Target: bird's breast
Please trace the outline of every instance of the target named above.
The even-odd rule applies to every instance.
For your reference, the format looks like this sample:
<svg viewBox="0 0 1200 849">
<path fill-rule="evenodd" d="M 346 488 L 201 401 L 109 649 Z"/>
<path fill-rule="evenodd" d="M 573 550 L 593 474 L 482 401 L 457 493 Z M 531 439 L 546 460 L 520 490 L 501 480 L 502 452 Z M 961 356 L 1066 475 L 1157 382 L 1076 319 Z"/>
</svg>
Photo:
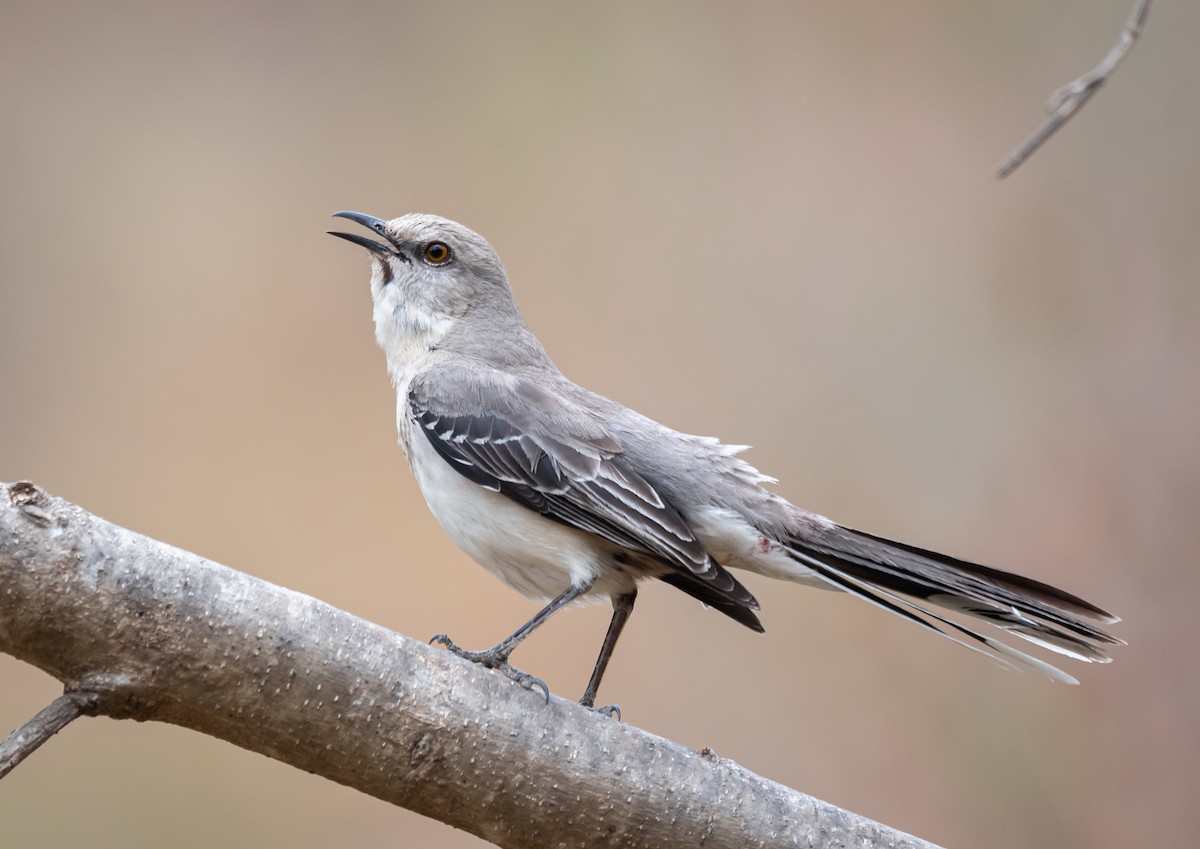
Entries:
<svg viewBox="0 0 1200 849">
<path fill-rule="evenodd" d="M 463 551 L 506 584 L 529 598 L 545 602 L 572 585 L 598 580 L 593 596 L 601 598 L 630 589 L 634 578 L 616 572 L 612 567 L 615 546 L 596 536 L 555 522 L 507 497 L 473 482 L 456 471 L 437 453 L 411 415 L 404 397 L 400 405 L 400 439 L 426 503 L 441 526 Z"/>
</svg>

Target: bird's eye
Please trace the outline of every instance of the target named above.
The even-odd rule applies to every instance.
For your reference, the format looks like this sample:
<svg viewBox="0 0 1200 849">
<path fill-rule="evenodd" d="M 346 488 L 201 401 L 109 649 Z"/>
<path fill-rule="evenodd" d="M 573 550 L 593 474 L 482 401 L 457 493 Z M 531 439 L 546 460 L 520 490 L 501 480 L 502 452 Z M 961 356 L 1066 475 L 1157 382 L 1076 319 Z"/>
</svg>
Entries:
<svg viewBox="0 0 1200 849">
<path fill-rule="evenodd" d="M 442 242 L 438 241 L 434 241 L 427 244 L 423 250 L 423 257 L 426 262 L 432 265 L 438 266 L 443 265 L 449 262 L 452 255 L 449 246 Z"/>
</svg>

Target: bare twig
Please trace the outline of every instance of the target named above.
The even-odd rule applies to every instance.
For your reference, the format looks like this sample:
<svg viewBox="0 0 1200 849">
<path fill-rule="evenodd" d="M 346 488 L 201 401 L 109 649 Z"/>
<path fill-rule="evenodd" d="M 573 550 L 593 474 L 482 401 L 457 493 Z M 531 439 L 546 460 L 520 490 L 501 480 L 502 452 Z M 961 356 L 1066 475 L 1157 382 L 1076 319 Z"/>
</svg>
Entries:
<svg viewBox="0 0 1200 849">
<path fill-rule="evenodd" d="M 60 696 L 21 727 L 13 731 L 0 745 L 0 780 L 29 755 L 68 724 L 94 707 L 94 701 L 90 694 L 71 691 Z"/>
<path fill-rule="evenodd" d="M 322 603 L 108 523 L 27 483 L 0 487 L 0 648 L 90 695 L 85 713 L 172 723 L 220 738 L 510 847 L 696 847 L 711 849 L 848 846 L 929 849 L 922 841 L 762 778 L 723 758 L 702 754 L 555 697 L 549 703 L 501 676 Z M 74 709 L 63 703 L 60 728 Z"/>
<path fill-rule="evenodd" d="M 1051 114 L 1043 126 L 1036 132 L 1015 152 L 997 167 L 997 177 L 1002 179 L 1008 176 L 1047 140 L 1092 97 L 1106 81 L 1129 52 L 1140 35 L 1149 12 L 1151 0 L 1138 0 L 1114 46 L 1095 68 L 1073 81 L 1055 91 L 1046 103 L 1046 110 Z"/>
</svg>

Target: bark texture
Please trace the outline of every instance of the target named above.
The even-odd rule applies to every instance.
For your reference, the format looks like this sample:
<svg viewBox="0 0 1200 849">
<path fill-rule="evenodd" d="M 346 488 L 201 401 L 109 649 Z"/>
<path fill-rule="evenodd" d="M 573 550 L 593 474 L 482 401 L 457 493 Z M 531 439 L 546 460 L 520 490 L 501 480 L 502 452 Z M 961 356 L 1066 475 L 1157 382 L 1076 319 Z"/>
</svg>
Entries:
<svg viewBox="0 0 1200 849">
<path fill-rule="evenodd" d="M 510 847 L 594 846 L 651 847 L 925 847 L 932 845 L 750 773 L 731 761 L 702 754 L 552 696 L 549 703 L 498 675 L 322 603 L 122 528 L 24 482 L 0 486 L 0 649 L 56 676 L 95 715 L 173 723 L 229 741 Z"/>
</svg>

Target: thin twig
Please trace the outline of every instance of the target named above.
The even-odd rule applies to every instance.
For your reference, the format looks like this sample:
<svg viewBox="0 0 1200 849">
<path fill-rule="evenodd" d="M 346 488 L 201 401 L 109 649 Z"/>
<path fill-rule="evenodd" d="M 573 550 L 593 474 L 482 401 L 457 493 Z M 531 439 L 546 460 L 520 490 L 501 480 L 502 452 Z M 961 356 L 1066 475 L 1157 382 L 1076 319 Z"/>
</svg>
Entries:
<svg viewBox="0 0 1200 849">
<path fill-rule="evenodd" d="M 1147 17 L 1152 0 L 1138 0 L 1114 46 L 1095 68 L 1073 81 L 1055 91 L 1048 100 L 1046 108 L 1051 114 L 1045 124 L 1036 132 L 1014 153 L 997 167 L 997 177 L 1002 180 L 1016 169 L 1086 103 L 1105 82 L 1129 52 L 1140 35 Z"/>
<path fill-rule="evenodd" d="M 10 772 L 29 755 L 76 718 L 88 712 L 92 702 L 90 694 L 71 691 L 64 693 L 22 726 L 11 733 L 0 745 L 0 780 Z"/>
</svg>

